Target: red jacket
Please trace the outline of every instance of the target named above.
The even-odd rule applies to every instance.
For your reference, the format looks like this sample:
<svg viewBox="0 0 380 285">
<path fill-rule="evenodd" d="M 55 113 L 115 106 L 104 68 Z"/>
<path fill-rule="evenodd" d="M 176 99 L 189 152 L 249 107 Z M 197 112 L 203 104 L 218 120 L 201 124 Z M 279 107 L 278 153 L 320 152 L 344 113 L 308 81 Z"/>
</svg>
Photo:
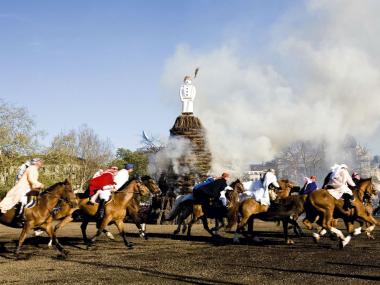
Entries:
<svg viewBox="0 0 380 285">
<path fill-rule="evenodd" d="M 109 185 L 114 185 L 115 183 L 113 179 L 113 175 L 110 173 L 103 173 L 103 174 L 97 177 L 90 180 L 89 183 L 89 190 L 90 196 L 94 195 L 96 191 L 103 188 L 104 186 Z"/>
</svg>

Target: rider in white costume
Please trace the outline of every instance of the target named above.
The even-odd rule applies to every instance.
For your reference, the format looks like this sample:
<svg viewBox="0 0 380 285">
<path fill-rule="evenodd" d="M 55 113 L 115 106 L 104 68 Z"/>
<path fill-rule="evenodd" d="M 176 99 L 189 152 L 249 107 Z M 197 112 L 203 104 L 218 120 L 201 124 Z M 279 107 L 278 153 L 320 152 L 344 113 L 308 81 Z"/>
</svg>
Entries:
<svg viewBox="0 0 380 285">
<path fill-rule="evenodd" d="M 269 206 L 270 204 L 269 186 L 272 184 L 274 186 L 278 188 L 280 187 L 277 181 L 277 178 L 275 174 L 273 169 L 269 169 L 265 175 L 263 181 L 260 180 L 254 181 L 243 182 L 244 187 L 246 190 L 243 194 L 243 200 L 244 198 L 249 198 L 251 197 L 261 204 Z"/>
<path fill-rule="evenodd" d="M 334 198 L 339 199 L 343 196 L 342 195 L 346 193 L 346 194 L 353 195 L 352 190 L 347 186 L 349 185 L 353 187 L 355 187 L 356 186 L 350 174 L 349 174 L 347 165 L 343 164 L 341 164 L 334 168 L 331 176 L 328 185 L 332 186 L 332 189 L 328 189 L 328 191 Z"/>
</svg>

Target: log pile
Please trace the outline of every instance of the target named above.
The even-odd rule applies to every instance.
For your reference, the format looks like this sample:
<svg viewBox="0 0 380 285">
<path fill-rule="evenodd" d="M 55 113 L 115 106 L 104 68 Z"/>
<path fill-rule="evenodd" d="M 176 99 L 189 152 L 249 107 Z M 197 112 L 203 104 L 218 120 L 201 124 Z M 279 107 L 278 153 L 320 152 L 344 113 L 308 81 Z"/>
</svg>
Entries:
<svg viewBox="0 0 380 285">
<path fill-rule="evenodd" d="M 168 172 L 168 180 L 175 184 L 174 187 L 178 189 L 179 188 L 182 193 L 190 193 L 195 182 L 200 180 L 202 177 L 207 175 L 210 169 L 212 157 L 206 139 L 206 133 L 199 118 L 192 115 L 193 114 L 182 113 L 176 120 L 170 131 L 170 137 L 177 137 L 189 140 L 191 149 L 191 155 L 182 156 L 178 162 L 181 166 L 182 169 L 187 169 L 186 173 L 175 174 L 170 168 Z"/>
</svg>

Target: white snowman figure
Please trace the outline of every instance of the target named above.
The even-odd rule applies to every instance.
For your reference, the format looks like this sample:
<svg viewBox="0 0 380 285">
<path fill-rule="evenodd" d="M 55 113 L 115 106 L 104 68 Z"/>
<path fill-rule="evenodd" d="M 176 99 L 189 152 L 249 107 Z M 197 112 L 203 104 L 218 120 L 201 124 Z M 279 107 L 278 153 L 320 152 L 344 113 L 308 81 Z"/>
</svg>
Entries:
<svg viewBox="0 0 380 285">
<path fill-rule="evenodd" d="M 189 76 L 185 76 L 184 81 L 185 82 L 181 85 L 180 92 L 180 98 L 182 102 L 182 113 L 188 114 L 192 114 L 193 112 L 193 104 L 196 94 L 196 89 L 195 87 L 192 83 L 192 78 Z"/>
</svg>

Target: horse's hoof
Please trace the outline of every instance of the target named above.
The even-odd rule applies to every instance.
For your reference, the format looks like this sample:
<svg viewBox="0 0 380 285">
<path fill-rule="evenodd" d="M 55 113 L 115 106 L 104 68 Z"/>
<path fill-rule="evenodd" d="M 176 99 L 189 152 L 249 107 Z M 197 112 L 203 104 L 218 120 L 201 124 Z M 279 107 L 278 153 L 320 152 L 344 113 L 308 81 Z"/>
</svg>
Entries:
<svg viewBox="0 0 380 285">
<path fill-rule="evenodd" d="M 372 240 L 376 239 L 375 238 L 373 234 L 369 233 L 367 233 L 367 239 Z"/>
<path fill-rule="evenodd" d="M 312 236 L 315 243 L 318 243 L 320 239 L 320 235 L 317 233 L 313 233 Z"/>
<path fill-rule="evenodd" d="M 111 240 L 115 240 L 115 239 L 114 235 L 110 232 L 106 232 L 106 234 L 107 238 Z M 93 241 L 95 241 L 94 238 Z"/>
<path fill-rule="evenodd" d="M 349 243 L 351 239 L 351 237 L 349 234 L 345 239 L 341 240 L 339 246 L 341 247 L 339 248 L 344 248 Z"/>
<path fill-rule="evenodd" d="M 294 241 L 290 239 L 289 238 L 286 242 L 287 245 L 293 245 L 294 243 Z"/>
<path fill-rule="evenodd" d="M 127 244 L 126 242 L 126 246 L 128 249 L 132 249 L 133 247 L 133 243 L 129 242 Z"/>
<path fill-rule="evenodd" d="M 353 233 L 354 236 L 360 235 L 362 232 L 362 231 L 361 227 L 357 228 L 356 228 Z"/>
</svg>

